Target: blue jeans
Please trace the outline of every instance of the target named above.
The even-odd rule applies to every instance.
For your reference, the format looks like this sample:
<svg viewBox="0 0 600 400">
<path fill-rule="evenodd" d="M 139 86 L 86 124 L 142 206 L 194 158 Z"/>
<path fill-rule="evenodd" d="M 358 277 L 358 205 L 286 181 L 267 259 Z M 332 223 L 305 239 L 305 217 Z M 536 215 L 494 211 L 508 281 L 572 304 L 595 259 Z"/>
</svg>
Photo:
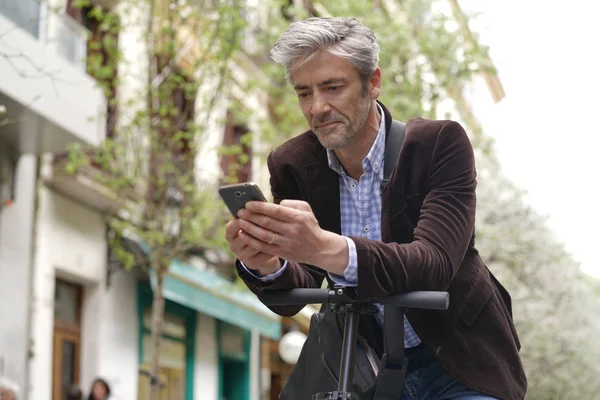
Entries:
<svg viewBox="0 0 600 400">
<path fill-rule="evenodd" d="M 405 351 L 409 361 L 404 392 L 402 400 L 497 400 L 494 398 L 480 393 L 470 389 L 447 374 L 423 344 Z"/>
</svg>

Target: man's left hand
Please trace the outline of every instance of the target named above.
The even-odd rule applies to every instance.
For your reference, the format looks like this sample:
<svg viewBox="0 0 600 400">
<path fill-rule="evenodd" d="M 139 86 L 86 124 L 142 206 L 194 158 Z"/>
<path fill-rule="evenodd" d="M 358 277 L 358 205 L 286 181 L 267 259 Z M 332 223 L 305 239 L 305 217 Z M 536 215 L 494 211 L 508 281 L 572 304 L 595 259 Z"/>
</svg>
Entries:
<svg viewBox="0 0 600 400">
<path fill-rule="evenodd" d="M 279 205 L 270 203 L 253 201 L 246 204 L 246 208 L 238 211 L 239 225 L 242 231 L 239 237 L 242 242 L 258 251 L 274 254 L 285 260 L 314 265 L 335 274 L 342 275 L 348 264 L 348 249 L 346 240 L 342 236 L 321 229 L 308 203 L 297 200 L 283 200 Z"/>
</svg>

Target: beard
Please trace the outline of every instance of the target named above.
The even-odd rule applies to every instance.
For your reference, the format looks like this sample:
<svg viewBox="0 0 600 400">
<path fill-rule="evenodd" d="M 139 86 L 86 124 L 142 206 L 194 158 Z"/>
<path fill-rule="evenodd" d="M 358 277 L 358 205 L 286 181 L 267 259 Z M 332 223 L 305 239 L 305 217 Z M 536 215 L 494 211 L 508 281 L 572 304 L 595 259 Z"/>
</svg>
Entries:
<svg viewBox="0 0 600 400">
<path fill-rule="evenodd" d="M 311 122 L 311 129 L 317 136 L 320 142 L 326 149 L 331 150 L 340 149 L 352 144 L 364 129 L 369 114 L 371 103 L 368 96 L 363 96 L 349 119 L 334 110 L 326 115 L 319 118 L 313 118 Z"/>
</svg>

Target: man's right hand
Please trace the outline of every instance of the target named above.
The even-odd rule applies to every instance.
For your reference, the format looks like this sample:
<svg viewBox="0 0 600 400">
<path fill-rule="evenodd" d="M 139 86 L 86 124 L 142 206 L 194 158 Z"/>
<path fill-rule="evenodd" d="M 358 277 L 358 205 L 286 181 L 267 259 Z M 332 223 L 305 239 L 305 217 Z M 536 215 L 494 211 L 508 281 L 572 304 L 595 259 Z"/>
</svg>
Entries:
<svg viewBox="0 0 600 400">
<path fill-rule="evenodd" d="M 239 236 L 242 231 L 239 225 L 239 221 L 236 219 L 229 222 L 226 227 L 225 237 L 229 245 L 230 249 L 247 268 L 258 271 L 261 276 L 264 276 L 276 272 L 281 268 L 281 264 L 279 258 L 272 254 L 258 251 L 246 245 L 240 240 Z"/>
</svg>

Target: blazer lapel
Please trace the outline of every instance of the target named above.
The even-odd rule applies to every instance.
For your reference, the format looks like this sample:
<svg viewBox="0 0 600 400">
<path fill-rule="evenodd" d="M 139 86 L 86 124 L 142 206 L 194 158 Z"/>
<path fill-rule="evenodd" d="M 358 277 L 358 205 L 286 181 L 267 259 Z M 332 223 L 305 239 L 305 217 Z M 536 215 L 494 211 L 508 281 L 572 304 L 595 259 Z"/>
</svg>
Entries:
<svg viewBox="0 0 600 400">
<path fill-rule="evenodd" d="M 315 150 L 317 161 L 313 163 L 306 165 L 307 179 L 309 197 L 308 201 L 322 229 L 336 233 L 341 234 L 340 200 L 339 183 L 339 175 L 328 166 L 327 156 L 324 148 L 317 143 Z"/>
</svg>

